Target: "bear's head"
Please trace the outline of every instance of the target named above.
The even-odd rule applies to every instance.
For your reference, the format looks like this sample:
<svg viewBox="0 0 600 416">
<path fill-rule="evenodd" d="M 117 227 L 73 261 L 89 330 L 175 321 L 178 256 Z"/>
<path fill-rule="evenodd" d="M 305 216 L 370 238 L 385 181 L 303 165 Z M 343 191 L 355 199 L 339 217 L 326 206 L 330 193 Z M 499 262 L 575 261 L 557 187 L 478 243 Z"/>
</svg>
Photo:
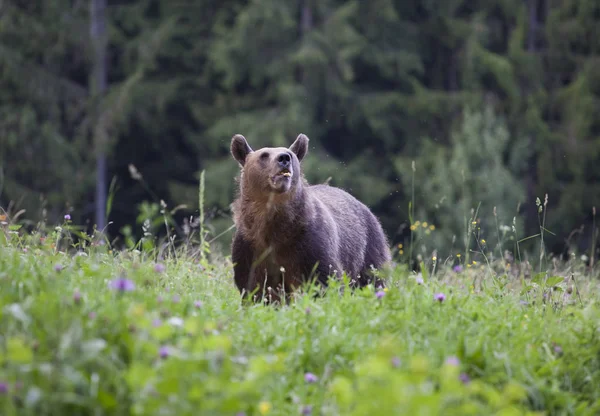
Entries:
<svg viewBox="0 0 600 416">
<path fill-rule="evenodd" d="M 261 194 L 266 196 L 270 194 L 285 194 L 296 188 L 301 182 L 301 172 L 300 163 L 307 153 L 309 138 L 303 134 L 299 134 L 297 138 L 289 148 L 281 147 L 274 148 L 265 147 L 255 151 L 250 147 L 244 136 L 237 134 L 231 140 L 231 152 L 234 158 L 240 165 L 242 169 L 242 185 L 246 191 L 250 191 L 254 194 Z"/>
</svg>

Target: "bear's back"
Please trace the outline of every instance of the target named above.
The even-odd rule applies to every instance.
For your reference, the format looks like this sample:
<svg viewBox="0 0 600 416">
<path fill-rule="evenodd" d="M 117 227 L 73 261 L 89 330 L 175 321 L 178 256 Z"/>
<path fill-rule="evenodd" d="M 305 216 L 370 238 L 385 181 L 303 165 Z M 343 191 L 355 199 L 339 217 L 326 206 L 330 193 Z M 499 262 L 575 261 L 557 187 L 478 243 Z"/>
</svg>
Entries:
<svg viewBox="0 0 600 416">
<path fill-rule="evenodd" d="M 313 197 L 319 201 L 322 206 L 329 211 L 335 222 L 339 245 L 339 259 L 346 269 L 355 276 L 369 266 L 364 263 L 371 257 L 373 252 L 378 252 L 383 249 L 381 245 L 386 243 L 377 238 L 377 232 L 378 222 L 367 206 L 346 191 L 333 186 L 320 184 L 310 186 L 309 191 Z"/>
</svg>

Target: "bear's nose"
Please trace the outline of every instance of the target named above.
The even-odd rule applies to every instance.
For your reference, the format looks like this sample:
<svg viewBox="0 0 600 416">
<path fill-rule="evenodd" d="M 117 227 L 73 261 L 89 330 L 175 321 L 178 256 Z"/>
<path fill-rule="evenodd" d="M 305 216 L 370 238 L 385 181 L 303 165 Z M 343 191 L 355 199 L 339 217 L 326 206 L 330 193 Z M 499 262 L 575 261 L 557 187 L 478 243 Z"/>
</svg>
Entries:
<svg viewBox="0 0 600 416">
<path fill-rule="evenodd" d="M 291 160 L 291 156 L 287 153 L 283 152 L 285 153 L 280 153 L 277 158 L 278 164 L 282 167 L 284 168 L 289 167 Z"/>
</svg>

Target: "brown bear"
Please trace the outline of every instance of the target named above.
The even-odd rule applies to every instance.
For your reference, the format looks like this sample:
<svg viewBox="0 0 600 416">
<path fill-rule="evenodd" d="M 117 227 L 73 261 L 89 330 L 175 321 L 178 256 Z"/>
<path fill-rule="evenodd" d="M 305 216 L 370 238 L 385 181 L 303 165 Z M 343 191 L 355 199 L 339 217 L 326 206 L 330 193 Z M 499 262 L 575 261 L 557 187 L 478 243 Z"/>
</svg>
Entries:
<svg viewBox="0 0 600 416">
<path fill-rule="evenodd" d="M 373 271 L 380 270 L 390 262 L 391 256 L 387 240 L 379 221 L 365 205 L 347 192 L 329 185 L 309 185 L 303 175 L 300 163 L 307 154 L 309 138 L 301 133 L 289 148 L 273 148 L 267 147 L 254 151 L 242 135 L 236 133 L 231 142 L 231 153 L 241 167 L 241 174 L 239 178 L 239 194 L 233 204 L 234 221 L 236 228 L 232 243 L 232 261 L 234 265 L 234 281 L 243 298 L 251 295 L 255 301 L 280 301 L 281 291 L 288 295 L 304 283 L 315 279 L 325 287 L 330 276 L 341 277 L 342 272 L 346 272 L 352 287 L 361 287 L 372 282 L 380 286 L 384 281 L 375 278 Z"/>
</svg>

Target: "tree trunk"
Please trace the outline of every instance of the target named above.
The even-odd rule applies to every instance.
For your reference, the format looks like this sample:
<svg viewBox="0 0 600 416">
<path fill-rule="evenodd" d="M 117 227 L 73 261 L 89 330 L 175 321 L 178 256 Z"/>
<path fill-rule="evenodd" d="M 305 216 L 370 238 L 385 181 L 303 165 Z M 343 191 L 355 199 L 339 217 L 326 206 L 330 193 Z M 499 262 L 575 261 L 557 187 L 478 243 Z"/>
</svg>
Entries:
<svg viewBox="0 0 600 416">
<path fill-rule="evenodd" d="M 91 82 L 91 95 L 96 103 L 100 103 L 99 98 L 105 94 L 107 87 L 107 72 L 106 51 L 107 47 L 106 26 L 106 18 L 105 14 L 106 6 L 106 0 L 90 0 L 90 30 L 91 40 L 94 52 Z M 106 188 L 107 164 L 105 150 L 106 140 L 106 136 L 103 132 L 105 128 L 102 125 L 102 117 L 96 117 L 93 132 L 93 140 L 96 153 L 96 181 L 95 204 L 95 221 L 98 231 L 103 232 L 106 225 L 106 199 L 107 201 Z M 101 113 L 100 108 L 98 104 L 95 112 L 97 116 Z"/>
<path fill-rule="evenodd" d="M 536 48 L 536 35 L 538 22 L 537 11 L 538 5 L 536 0 L 528 0 L 528 35 L 527 50 L 531 53 L 535 52 Z"/>
</svg>

